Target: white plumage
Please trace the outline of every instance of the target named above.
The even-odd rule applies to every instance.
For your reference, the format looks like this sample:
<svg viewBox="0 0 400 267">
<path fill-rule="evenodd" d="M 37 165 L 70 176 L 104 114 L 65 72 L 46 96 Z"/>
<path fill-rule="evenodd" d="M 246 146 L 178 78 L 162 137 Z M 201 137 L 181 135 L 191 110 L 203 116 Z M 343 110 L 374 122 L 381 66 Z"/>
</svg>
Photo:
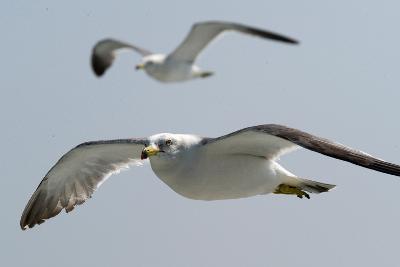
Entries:
<svg viewBox="0 0 400 267">
<path fill-rule="evenodd" d="M 279 34 L 249 26 L 236 23 L 216 21 L 208 21 L 194 24 L 191 30 L 185 39 L 173 52 L 168 55 L 165 54 L 153 53 L 140 47 L 113 39 L 105 39 L 100 41 L 94 46 L 92 54 L 92 67 L 96 75 L 101 76 L 111 65 L 114 59 L 116 52 L 121 49 L 130 49 L 135 51 L 143 56 L 142 63 L 137 65 L 137 69 L 144 69 L 148 75 L 162 82 L 175 82 L 184 81 L 196 78 L 204 78 L 214 74 L 209 71 L 204 71 L 199 67 L 194 64 L 197 57 L 204 48 L 217 36 L 223 32 L 228 31 L 235 31 L 277 41 L 293 44 L 298 43 L 294 39 Z"/>
<path fill-rule="evenodd" d="M 288 127 L 273 124 L 250 127 L 216 138 L 204 138 L 194 135 L 170 134 L 159 134 L 140 139 L 125 139 L 89 142 L 81 144 L 64 155 L 46 175 L 30 199 L 22 215 L 20 224 L 22 229 L 39 224 L 56 215 L 64 208 L 69 212 L 76 205 L 83 203 L 108 176 L 132 164 L 138 164 L 141 159 L 149 158 L 154 173 L 172 189 L 179 194 L 188 198 L 203 200 L 231 199 L 271 193 L 295 194 L 299 197 L 308 196 L 306 192 L 319 193 L 328 191 L 335 186 L 297 177 L 278 164 L 278 156 L 300 147 L 371 169 L 390 174 L 400 176 L 400 166 L 387 162 L 334 142 Z"/>
</svg>

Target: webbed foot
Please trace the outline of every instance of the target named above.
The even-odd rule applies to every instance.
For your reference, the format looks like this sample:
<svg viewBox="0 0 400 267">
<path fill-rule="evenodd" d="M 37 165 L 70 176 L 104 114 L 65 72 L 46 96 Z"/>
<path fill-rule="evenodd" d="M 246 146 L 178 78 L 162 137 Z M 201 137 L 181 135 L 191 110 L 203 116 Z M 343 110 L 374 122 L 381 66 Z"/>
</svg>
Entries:
<svg viewBox="0 0 400 267">
<path fill-rule="evenodd" d="M 285 184 L 281 184 L 275 189 L 274 193 L 277 194 L 282 194 L 295 195 L 300 198 L 306 197 L 307 199 L 311 199 L 310 198 L 309 194 L 302 190 L 294 186 L 292 186 Z"/>
<path fill-rule="evenodd" d="M 200 75 L 201 78 L 206 78 L 213 75 L 215 73 L 210 71 L 204 71 L 206 72 L 202 72 Z"/>
</svg>

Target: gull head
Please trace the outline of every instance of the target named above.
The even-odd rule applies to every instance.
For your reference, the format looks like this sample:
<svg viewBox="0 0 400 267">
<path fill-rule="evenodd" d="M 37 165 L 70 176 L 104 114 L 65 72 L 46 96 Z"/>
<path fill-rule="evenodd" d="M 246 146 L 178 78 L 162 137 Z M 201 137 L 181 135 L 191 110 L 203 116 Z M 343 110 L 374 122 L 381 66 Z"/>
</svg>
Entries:
<svg viewBox="0 0 400 267">
<path fill-rule="evenodd" d="M 154 54 L 150 55 L 143 57 L 142 61 L 140 64 L 136 65 L 136 70 L 145 70 L 150 72 L 154 70 L 156 68 L 161 65 L 163 65 L 166 57 L 166 55 L 162 54 Z"/>
<path fill-rule="evenodd" d="M 141 155 L 141 159 L 153 158 L 175 158 L 181 154 L 182 152 L 186 152 L 196 146 L 200 143 L 201 139 L 200 137 L 193 135 L 175 134 L 165 133 L 157 134 L 149 137 L 149 145 L 145 147 L 142 151 Z"/>
</svg>

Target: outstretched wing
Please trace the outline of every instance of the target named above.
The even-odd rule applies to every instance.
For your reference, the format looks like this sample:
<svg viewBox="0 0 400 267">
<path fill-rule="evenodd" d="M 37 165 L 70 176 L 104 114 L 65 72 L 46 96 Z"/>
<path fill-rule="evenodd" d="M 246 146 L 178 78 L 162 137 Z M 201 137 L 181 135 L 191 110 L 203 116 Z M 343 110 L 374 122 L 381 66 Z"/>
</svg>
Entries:
<svg viewBox="0 0 400 267">
<path fill-rule="evenodd" d="M 91 60 L 92 68 L 97 76 L 102 76 L 107 69 L 111 66 L 114 60 L 115 56 L 115 52 L 120 49 L 131 49 L 135 51 L 144 56 L 152 54 L 151 52 L 142 48 L 126 43 L 113 39 L 105 39 L 98 42 L 94 47 L 92 51 L 92 55 Z"/>
<path fill-rule="evenodd" d="M 284 126 L 271 124 L 263 125 L 249 127 L 221 137 L 210 139 L 205 139 L 203 144 L 208 153 L 220 153 L 247 154 L 264 157 L 271 159 L 278 157 L 296 147 L 300 146 L 318 153 L 355 164 L 367 168 L 396 176 L 400 176 L 400 166 L 377 158 L 365 153 L 326 139 L 318 137 L 302 131 Z"/>
<path fill-rule="evenodd" d="M 289 37 L 288 37 L 272 32 L 264 30 L 241 24 L 227 22 L 215 21 L 208 21 L 194 24 L 186 38 L 168 57 L 171 59 L 184 61 L 193 62 L 198 55 L 216 36 L 225 31 L 229 31 L 230 30 L 253 35 L 272 40 L 293 44 L 297 44 L 299 42 Z"/>
<path fill-rule="evenodd" d="M 22 229 L 30 228 L 37 224 L 43 223 L 44 220 L 55 216 L 64 208 L 68 212 L 73 210 L 74 206 L 81 204 L 92 195 L 95 190 L 112 174 L 118 172 L 132 164 L 139 163 L 141 152 L 147 141 L 144 139 L 121 139 L 115 140 L 87 142 L 79 145 L 64 155 L 59 160 L 50 170 L 43 179 L 30 199 L 23 212 L 20 223 Z"/>
</svg>

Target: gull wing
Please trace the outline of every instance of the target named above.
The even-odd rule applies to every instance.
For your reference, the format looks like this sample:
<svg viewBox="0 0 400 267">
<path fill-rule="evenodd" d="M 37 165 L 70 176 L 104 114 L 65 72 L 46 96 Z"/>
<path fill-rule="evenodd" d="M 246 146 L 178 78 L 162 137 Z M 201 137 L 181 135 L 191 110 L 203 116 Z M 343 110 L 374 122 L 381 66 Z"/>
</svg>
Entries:
<svg viewBox="0 0 400 267">
<path fill-rule="evenodd" d="M 115 56 L 115 52 L 120 49 L 129 49 L 133 50 L 137 52 L 143 56 L 146 56 L 152 54 L 152 52 L 136 46 L 113 39 L 105 39 L 100 41 L 93 47 L 91 60 L 92 68 L 97 76 L 102 76 L 107 69 L 111 66 L 114 60 Z"/>
<path fill-rule="evenodd" d="M 250 127 L 216 138 L 204 139 L 203 144 L 208 153 L 213 153 L 246 154 L 264 157 L 270 159 L 274 159 L 287 152 L 299 146 L 318 153 L 377 171 L 397 176 L 400 176 L 400 166 L 380 159 L 363 152 L 323 138 L 312 135 L 302 131 L 284 126 L 271 124 L 263 125 Z"/>
<path fill-rule="evenodd" d="M 116 173 L 132 164 L 140 164 L 139 160 L 141 154 L 141 150 L 145 147 L 146 139 L 119 139 L 114 140 L 87 142 L 79 145 L 71 150 L 61 157 L 45 176 L 31 197 L 25 208 L 21 217 L 20 225 L 22 229 L 30 228 L 37 224 L 42 224 L 44 220 L 55 216 L 61 212 L 64 207 L 67 212 L 73 210 L 74 206 L 81 204 L 90 197 L 94 192 L 111 174 Z"/>
<path fill-rule="evenodd" d="M 224 31 L 236 31 L 264 38 L 287 43 L 292 44 L 296 44 L 299 42 L 289 37 L 288 37 L 269 31 L 264 30 L 241 24 L 228 22 L 216 21 L 209 21 L 205 22 L 197 23 L 192 26 L 191 30 L 185 39 L 168 57 L 169 59 L 182 61 L 193 62 L 201 51 L 217 36 Z"/>
</svg>

